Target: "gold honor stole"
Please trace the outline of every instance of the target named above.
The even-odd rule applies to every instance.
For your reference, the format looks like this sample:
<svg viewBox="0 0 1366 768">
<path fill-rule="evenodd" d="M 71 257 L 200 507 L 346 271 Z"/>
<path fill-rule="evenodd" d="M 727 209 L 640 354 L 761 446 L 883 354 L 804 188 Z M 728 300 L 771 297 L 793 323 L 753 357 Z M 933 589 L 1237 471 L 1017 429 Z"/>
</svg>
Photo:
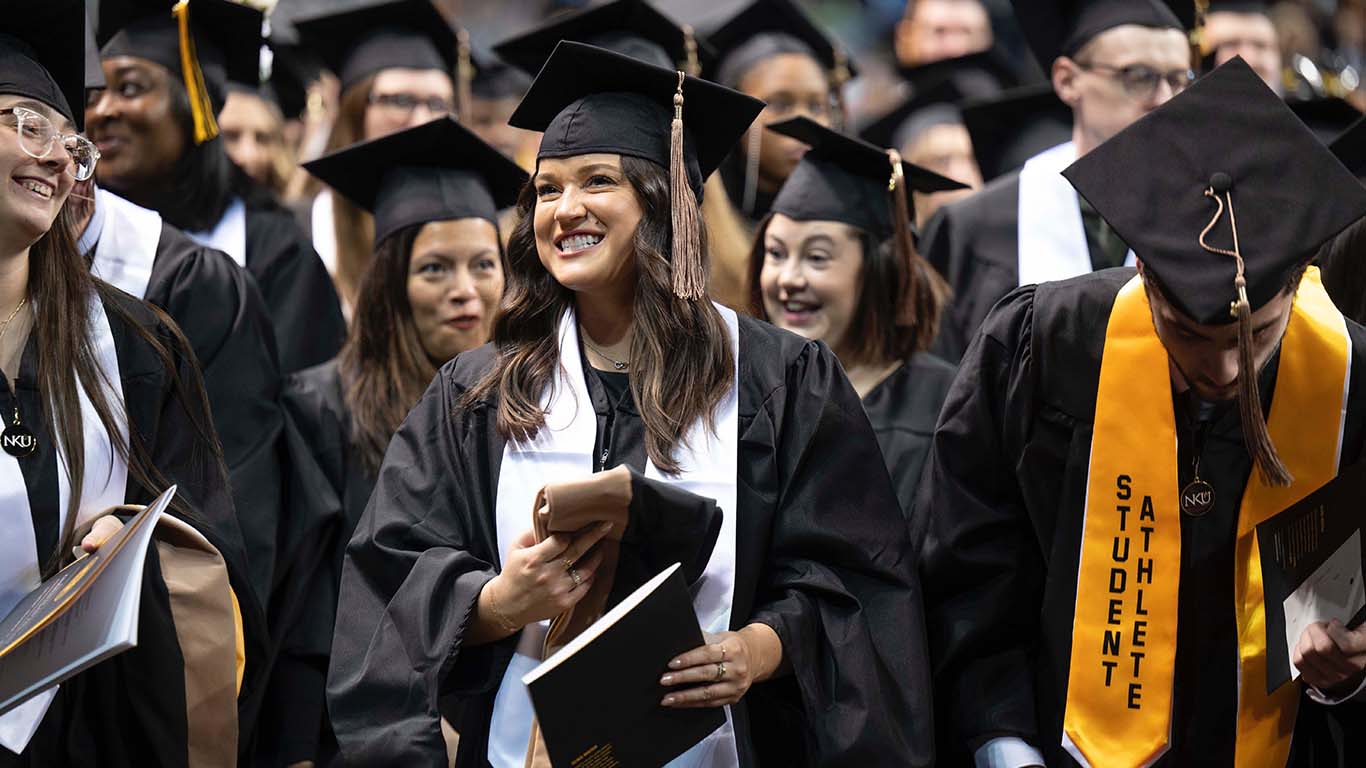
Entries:
<svg viewBox="0 0 1366 768">
<path fill-rule="evenodd" d="M 1108 322 L 1096 402 L 1062 744 L 1082 765 L 1133 767 L 1150 765 L 1166 752 L 1170 736 L 1177 630 L 1181 535 L 1176 433 L 1167 352 L 1156 335 L 1142 281 L 1136 276 L 1118 293 Z M 1270 436 L 1295 480 L 1288 489 L 1265 486 L 1254 466 L 1240 506 L 1235 558 L 1235 591 L 1240 661 L 1235 763 L 1239 766 L 1283 765 L 1288 757 L 1301 687 L 1288 684 L 1266 694 L 1266 634 L 1260 565 L 1254 527 L 1336 476 L 1345 407 L 1350 349 L 1345 322 L 1322 287 L 1317 268 L 1309 268 L 1301 282 L 1282 345 L 1269 423 Z"/>
</svg>

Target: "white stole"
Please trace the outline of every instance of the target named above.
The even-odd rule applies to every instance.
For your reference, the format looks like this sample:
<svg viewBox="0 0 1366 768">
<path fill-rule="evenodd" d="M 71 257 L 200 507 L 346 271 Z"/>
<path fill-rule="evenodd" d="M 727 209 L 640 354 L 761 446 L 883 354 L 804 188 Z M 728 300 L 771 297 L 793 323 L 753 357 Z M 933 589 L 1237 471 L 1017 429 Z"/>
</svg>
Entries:
<svg viewBox="0 0 1366 768">
<path fill-rule="evenodd" d="M 310 212 L 310 228 L 314 249 L 325 266 L 329 274 L 335 277 L 337 270 L 337 250 L 333 202 L 333 192 L 329 189 L 323 189 L 314 199 Z"/>
<path fill-rule="evenodd" d="M 581 478 L 592 473 L 597 424 L 581 361 L 576 317 L 572 307 L 561 319 L 559 330 L 560 369 L 558 379 L 541 398 L 547 421 L 534 440 L 524 443 L 508 441 L 504 448 L 497 489 L 498 554 L 507 553 L 515 539 L 529 529 L 536 493 L 546 484 Z M 736 492 L 738 449 L 738 368 L 740 351 L 737 315 L 729 309 L 716 305 L 728 328 L 736 365 L 730 389 L 715 412 L 715 433 L 709 432 L 700 420 L 690 428 L 685 445 L 677 449 L 682 471 L 677 477 L 665 476 L 648 460 L 645 475 L 715 500 L 722 511 L 722 528 L 693 600 L 702 631 L 716 634 L 730 629 L 734 585 L 736 538 Z M 526 626 L 496 695 L 487 756 L 494 768 L 520 768 L 524 765 L 534 711 L 521 677 L 539 664 L 548 621 Z M 738 767 L 738 756 L 730 710 L 726 707 L 726 724 L 672 762 L 670 766 Z"/>
<path fill-rule="evenodd" d="M 96 189 L 96 207 L 103 212 L 92 263 L 92 273 L 102 280 L 140 299 L 145 297 L 162 230 L 162 219 L 159 213 L 136 205 L 103 189 Z"/>
<path fill-rule="evenodd" d="M 1078 158 L 1074 144 L 1068 141 L 1030 158 L 1020 171 L 1017 233 L 1019 286 L 1072 278 L 1093 271 L 1077 192 L 1061 173 Z M 1136 259 L 1130 250 L 1125 263 L 1131 267 Z"/>
<path fill-rule="evenodd" d="M 240 267 L 246 267 L 246 211 L 244 203 L 240 198 L 235 198 L 212 231 L 206 232 L 186 232 L 189 236 L 201 244 L 227 253 Z"/>
<path fill-rule="evenodd" d="M 40 584 L 40 558 L 51 553 L 38 551 L 26 486 L 17 458 L 0 452 L 0 505 L 9 521 L 0 537 L 0 615 L 7 614 L 21 598 Z M 78 392 L 82 418 L 84 467 L 83 486 L 75 527 L 79 528 L 108 508 L 125 503 L 127 466 L 105 432 L 88 394 L 78 382 Z M 105 396 L 115 415 L 123 445 L 128 446 L 128 429 L 116 349 L 111 329 L 102 302 L 92 293 L 88 309 L 92 345 L 105 389 Z M 56 686 L 0 717 L 0 745 L 16 753 L 23 751 L 46 713 L 57 690 Z M 71 490 L 67 475 L 66 447 L 57 441 L 60 531 L 65 525 Z M 3 414 L 5 425 L 12 422 L 13 414 Z"/>
</svg>

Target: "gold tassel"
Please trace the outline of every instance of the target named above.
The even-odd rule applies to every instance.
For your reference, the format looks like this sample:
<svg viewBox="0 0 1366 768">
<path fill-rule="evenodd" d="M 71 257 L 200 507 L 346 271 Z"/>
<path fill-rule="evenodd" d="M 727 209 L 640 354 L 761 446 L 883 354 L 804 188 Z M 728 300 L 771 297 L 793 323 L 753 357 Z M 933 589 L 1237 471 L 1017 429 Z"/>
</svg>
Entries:
<svg viewBox="0 0 1366 768">
<path fill-rule="evenodd" d="M 1246 289 L 1245 265 L 1240 249 L 1229 180 L 1222 174 L 1216 174 L 1211 186 L 1203 193 L 1217 202 L 1218 209 L 1214 217 L 1200 234 L 1199 243 L 1206 251 L 1234 257 L 1236 266 L 1235 285 L 1238 297 L 1231 303 L 1230 312 L 1238 323 L 1238 345 L 1239 357 L 1238 394 L 1240 417 L 1245 444 L 1256 464 L 1263 483 L 1273 487 L 1287 487 L 1293 483 L 1293 476 L 1280 458 L 1269 433 L 1261 403 L 1258 376 L 1253 352 L 1251 319 L 1252 311 Z M 1225 206 L 1220 194 L 1226 197 L 1234 248 L 1230 251 L 1206 244 L 1205 237 L 1222 216 Z"/>
<path fill-rule="evenodd" d="M 688 75 L 696 77 L 701 75 L 697 44 L 693 27 L 690 25 L 684 25 L 683 29 L 685 53 L 685 69 Z"/>
<path fill-rule="evenodd" d="M 178 24 L 179 39 L 182 74 L 190 105 L 194 129 L 194 140 L 196 145 L 201 145 L 218 136 L 219 130 L 212 105 L 198 60 L 189 17 L 189 0 L 179 0 L 173 8 L 172 13 Z"/>
<path fill-rule="evenodd" d="M 917 294 L 917 272 L 914 256 L 914 243 L 909 221 L 907 192 L 901 155 L 896 149 L 887 149 L 887 154 L 892 167 L 888 185 L 890 213 L 893 224 L 894 242 L 897 257 L 901 262 L 905 271 L 903 282 L 904 290 L 898 311 L 897 325 L 913 327 L 915 315 L 914 298 Z"/>
<path fill-rule="evenodd" d="M 461 27 L 457 33 L 457 79 L 456 102 L 457 118 L 462 121 L 468 121 L 470 117 L 472 94 L 472 81 L 475 75 L 472 60 L 469 33 L 465 28 Z"/>
<path fill-rule="evenodd" d="M 674 108 L 670 140 L 670 176 L 672 220 L 672 247 L 671 262 L 673 291 L 678 298 L 686 300 L 701 300 L 706 294 L 706 273 L 701 250 L 700 217 L 696 198 L 689 184 L 684 158 L 683 137 L 683 86 L 686 73 L 678 71 L 678 84 L 673 98 Z"/>
</svg>

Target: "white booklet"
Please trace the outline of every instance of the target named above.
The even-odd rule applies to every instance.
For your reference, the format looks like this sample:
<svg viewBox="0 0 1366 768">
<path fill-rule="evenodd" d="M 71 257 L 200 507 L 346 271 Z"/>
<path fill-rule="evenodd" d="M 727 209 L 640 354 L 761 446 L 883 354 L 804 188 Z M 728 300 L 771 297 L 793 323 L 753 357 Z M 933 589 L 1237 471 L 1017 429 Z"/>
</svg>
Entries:
<svg viewBox="0 0 1366 768">
<path fill-rule="evenodd" d="M 119 530 L 95 552 L 72 563 L 29 593 L 0 622 L 0 716 L 82 671 L 136 645 L 143 570 L 146 553 L 158 522 L 177 490 L 173 485 Z"/>
</svg>

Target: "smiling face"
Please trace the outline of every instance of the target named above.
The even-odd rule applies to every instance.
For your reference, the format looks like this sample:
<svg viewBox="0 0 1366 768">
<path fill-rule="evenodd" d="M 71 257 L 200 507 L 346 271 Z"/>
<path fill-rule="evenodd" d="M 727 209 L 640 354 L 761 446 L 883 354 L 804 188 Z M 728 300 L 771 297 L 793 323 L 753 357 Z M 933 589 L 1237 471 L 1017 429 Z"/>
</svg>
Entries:
<svg viewBox="0 0 1366 768">
<path fill-rule="evenodd" d="M 483 219 L 467 218 L 425 224 L 413 242 L 408 268 L 407 293 L 414 324 L 424 349 L 434 365 L 438 367 L 459 353 L 481 346 L 488 338 L 493 317 L 503 293 L 504 282 L 497 231 L 493 224 Z"/>
<path fill-rule="evenodd" d="M 176 165 L 189 146 L 189 137 L 174 116 L 172 88 L 182 87 L 173 82 L 170 71 L 155 63 L 134 57 L 120 56 L 106 59 L 102 62 L 108 86 L 88 103 L 86 113 L 88 135 L 102 153 L 96 176 L 100 184 L 118 190 L 138 189 L 162 182 L 174 173 Z"/>
<path fill-rule="evenodd" d="M 620 156 L 611 154 L 589 154 L 574 157 L 542 159 L 532 181 L 535 191 L 534 230 L 539 260 L 556 281 L 574 292 L 617 296 L 629 291 L 635 280 L 635 234 L 644 212 L 635 190 L 623 171 Z"/>
<path fill-rule="evenodd" d="M 780 214 L 773 214 L 764 233 L 764 259 L 759 277 L 765 315 L 773 324 L 809 339 L 826 341 L 839 355 L 857 310 L 863 261 L 862 247 L 855 229 L 837 221 L 797 221 Z"/>
<path fill-rule="evenodd" d="M 67 199 L 74 184 L 74 177 L 68 172 L 72 161 L 59 142 L 55 141 L 46 155 L 40 159 L 33 158 L 21 148 L 14 115 L 7 113 L 0 116 L 0 172 L 5 180 L 3 193 L 0 193 L 0 248 L 21 250 L 30 246 L 47 232 Z M 47 118 L 60 134 L 74 133 L 73 123 L 49 106 L 17 95 L 0 94 L 0 109 L 24 108 Z"/>
<path fill-rule="evenodd" d="M 768 124 L 803 116 L 827 127 L 830 123 L 831 92 L 828 79 L 818 63 L 806 54 L 790 53 L 773 56 L 751 67 L 740 80 L 740 91 L 765 101 L 765 107 L 740 143 L 748 151 L 753 131 L 761 131 L 759 170 L 760 188 L 767 192 L 775 191 L 791 173 L 806 151 L 806 146 L 796 139 L 763 130 Z"/>
</svg>

